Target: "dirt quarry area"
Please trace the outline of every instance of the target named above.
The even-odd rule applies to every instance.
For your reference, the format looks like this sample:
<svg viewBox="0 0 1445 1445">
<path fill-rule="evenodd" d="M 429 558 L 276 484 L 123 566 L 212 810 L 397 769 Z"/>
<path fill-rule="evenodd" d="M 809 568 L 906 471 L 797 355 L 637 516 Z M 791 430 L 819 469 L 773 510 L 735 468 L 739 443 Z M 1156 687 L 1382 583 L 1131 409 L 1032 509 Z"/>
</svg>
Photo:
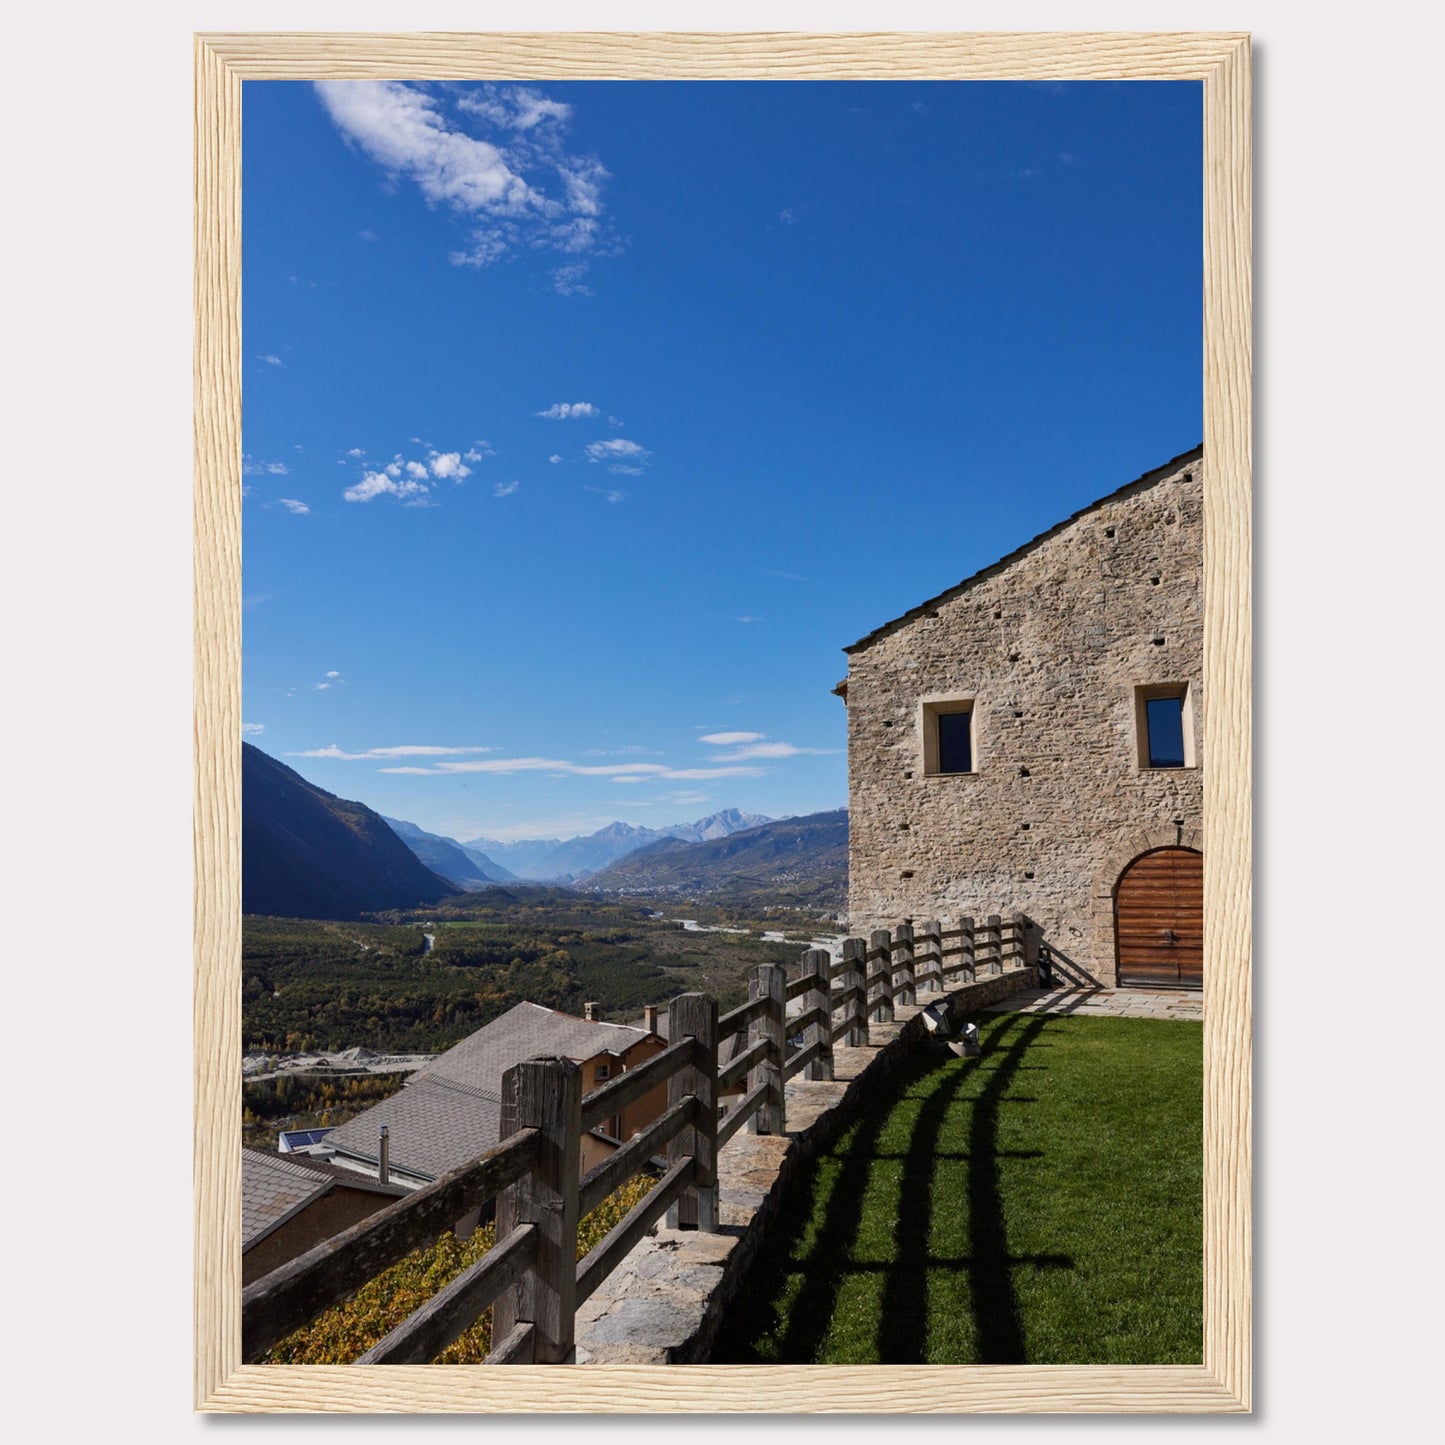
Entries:
<svg viewBox="0 0 1445 1445">
<path fill-rule="evenodd" d="M 418 1070 L 435 1058 L 436 1054 L 380 1054 L 366 1048 L 359 1046 L 337 1052 L 311 1052 L 289 1055 L 252 1053 L 243 1055 L 242 1070 L 244 1080 L 256 1081 L 290 1075 L 301 1075 L 340 1078 L 372 1074 L 408 1073 Z"/>
</svg>

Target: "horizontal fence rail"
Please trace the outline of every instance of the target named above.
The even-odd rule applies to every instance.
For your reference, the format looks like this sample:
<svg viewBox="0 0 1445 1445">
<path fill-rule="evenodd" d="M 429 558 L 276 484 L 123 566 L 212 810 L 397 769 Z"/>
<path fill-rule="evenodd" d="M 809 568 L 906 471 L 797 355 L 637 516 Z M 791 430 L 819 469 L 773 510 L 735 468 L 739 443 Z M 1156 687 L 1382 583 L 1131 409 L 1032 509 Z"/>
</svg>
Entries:
<svg viewBox="0 0 1445 1445">
<path fill-rule="evenodd" d="M 834 1045 L 866 1046 L 870 1024 L 894 1020 L 896 1007 L 916 1003 L 919 995 L 1024 968 L 1038 957 L 1039 931 L 1023 914 L 899 924 L 843 940 L 836 959 L 824 948 L 810 948 L 793 979 L 777 964 L 751 970 L 748 1001 L 719 1017 L 715 1000 L 703 994 L 682 994 L 668 1005 L 668 1046 L 582 1097 L 579 1065 L 566 1058 L 531 1059 L 505 1072 L 502 1082 L 501 1141 L 494 1149 L 317 1246 L 244 1289 L 242 1305 L 243 1358 L 250 1362 L 413 1251 L 495 1200 L 497 1244 L 362 1356 L 364 1364 L 424 1363 L 435 1358 L 492 1308 L 492 1348 L 485 1364 L 564 1363 L 575 1357 L 575 1313 L 664 1214 L 670 1227 L 718 1229 L 717 1151 L 744 1127 L 757 1134 L 780 1136 L 786 1132 L 785 1082 L 800 1075 L 818 1082 L 834 1078 Z M 578 1221 L 661 1158 L 666 1162 L 661 1178 L 581 1261 L 577 1261 Z M 582 1139 L 657 1090 L 666 1090 L 666 1107 L 583 1176 Z"/>
</svg>

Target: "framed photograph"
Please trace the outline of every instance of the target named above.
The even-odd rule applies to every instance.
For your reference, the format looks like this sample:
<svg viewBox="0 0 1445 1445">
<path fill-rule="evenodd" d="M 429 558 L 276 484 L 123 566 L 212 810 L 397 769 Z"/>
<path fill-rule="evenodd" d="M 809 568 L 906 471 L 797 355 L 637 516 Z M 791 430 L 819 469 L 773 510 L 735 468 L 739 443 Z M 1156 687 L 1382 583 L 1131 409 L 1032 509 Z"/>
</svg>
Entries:
<svg viewBox="0 0 1445 1445">
<path fill-rule="evenodd" d="M 202 34 L 195 37 L 196 1407 L 219 1412 L 1244 1413 L 1251 1409 L 1250 38 L 1244 34 Z M 777 1287 L 707 1310 L 707 1348 L 678 1364 L 625 1346 L 642 1317 L 622 1282 L 657 1302 L 659 1276 L 635 1263 L 652 1229 L 759 1249 Z M 277 1350 L 323 1307 L 340 1305 L 423 1236 L 483 1230 L 493 1247 L 351 1364 Z M 719 1150 L 776 1151 L 801 1128 L 817 1153 L 872 1138 L 891 1203 L 866 1204 L 875 1176 L 826 1175 L 833 1205 L 753 1235 L 754 1183 L 728 1182 Z M 1157 1088 L 1136 1072 L 1108 1114 L 1098 1079 L 1066 1047 L 1092 1012 L 1181 1030 Z M 1176 1135 L 1147 1188 L 1100 1208 L 1092 1134 L 1043 1119 L 1045 1098 L 1098 1115 L 1099 1137 Z M 304 809 L 320 805 L 346 846 L 377 846 L 392 893 L 342 875 Z M 1203 1242 L 1173 1273 L 1112 1221 L 1157 1206 L 1138 1239 Z M 1123 1079 L 1137 1045 L 1108 1025 L 1077 1055 Z M 469 1298 L 498 1302 L 487 1345 L 448 1357 Z M 638 935 L 605 929 L 550 885 L 587 881 Z M 669 917 L 686 867 L 711 869 L 731 889 Z M 252 1112 L 256 1080 L 295 1104 L 279 1136 Z M 595 1225 L 612 1191 L 644 1165 L 653 1191 Z M 412 955 L 462 980 L 428 991 L 396 984 Z M 1070 1278 L 1134 1303 L 1106 1319 Z M 659 953 L 646 939 L 665 927 L 703 944 Z M 340 965 L 307 979 L 287 948 Z M 499 887 L 515 911 L 494 917 L 478 902 Z M 899 1061 L 933 1051 L 935 1084 Z M 464 945 L 492 929 L 510 956 Z M 500 1019 L 519 1044 L 479 1043 Z"/>
</svg>

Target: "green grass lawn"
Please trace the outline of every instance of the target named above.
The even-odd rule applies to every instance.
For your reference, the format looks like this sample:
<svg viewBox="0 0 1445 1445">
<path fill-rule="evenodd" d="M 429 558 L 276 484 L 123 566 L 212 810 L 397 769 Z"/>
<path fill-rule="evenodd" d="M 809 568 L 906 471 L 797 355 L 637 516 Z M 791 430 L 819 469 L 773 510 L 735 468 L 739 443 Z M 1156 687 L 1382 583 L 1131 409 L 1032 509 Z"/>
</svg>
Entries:
<svg viewBox="0 0 1445 1445">
<path fill-rule="evenodd" d="M 1202 1355 L 1202 1026 L 1190 1022 L 1004 1014 L 979 1018 L 983 1055 L 974 1061 L 919 1056 L 873 1094 L 858 1121 L 798 1177 L 729 1313 L 710 1359 L 722 1363 L 1200 1363 Z"/>
</svg>

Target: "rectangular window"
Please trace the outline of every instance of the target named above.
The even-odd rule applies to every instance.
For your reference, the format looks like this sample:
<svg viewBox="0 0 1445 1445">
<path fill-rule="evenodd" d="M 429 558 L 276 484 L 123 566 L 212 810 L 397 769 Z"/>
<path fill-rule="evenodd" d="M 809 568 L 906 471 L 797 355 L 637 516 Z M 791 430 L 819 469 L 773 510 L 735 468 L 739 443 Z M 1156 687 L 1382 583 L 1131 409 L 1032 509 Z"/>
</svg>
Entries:
<svg viewBox="0 0 1445 1445">
<path fill-rule="evenodd" d="M 1146 719 L 1148 762 L 1151 768 L 1184 767 L 1183 696 L 1175 698 L 1156 698 L 1146 700 Z"/>
<path fill-rule="evenodd" d="M 938 739 L 938 773 L 972 773 L 971 712 L 940 713 L 937 717 Z"/>
<path fill-rule="evenodd" d="M 1195 768 L 1193 699 L 1191 685 L 1179 683 L 1141 685 L 1135 689 L 1135 705 L 1138 748 L 1138 764 L 1141 770 Z"/>
<path fill-rule="evenodd" d="M 975 773 L 977 750 L 973 729 L 974 699 L 953 697 L 921 700 L 919 717 L 923 760 L 923 772 L 927 775 L 962 775 Z"/>
</svg>

